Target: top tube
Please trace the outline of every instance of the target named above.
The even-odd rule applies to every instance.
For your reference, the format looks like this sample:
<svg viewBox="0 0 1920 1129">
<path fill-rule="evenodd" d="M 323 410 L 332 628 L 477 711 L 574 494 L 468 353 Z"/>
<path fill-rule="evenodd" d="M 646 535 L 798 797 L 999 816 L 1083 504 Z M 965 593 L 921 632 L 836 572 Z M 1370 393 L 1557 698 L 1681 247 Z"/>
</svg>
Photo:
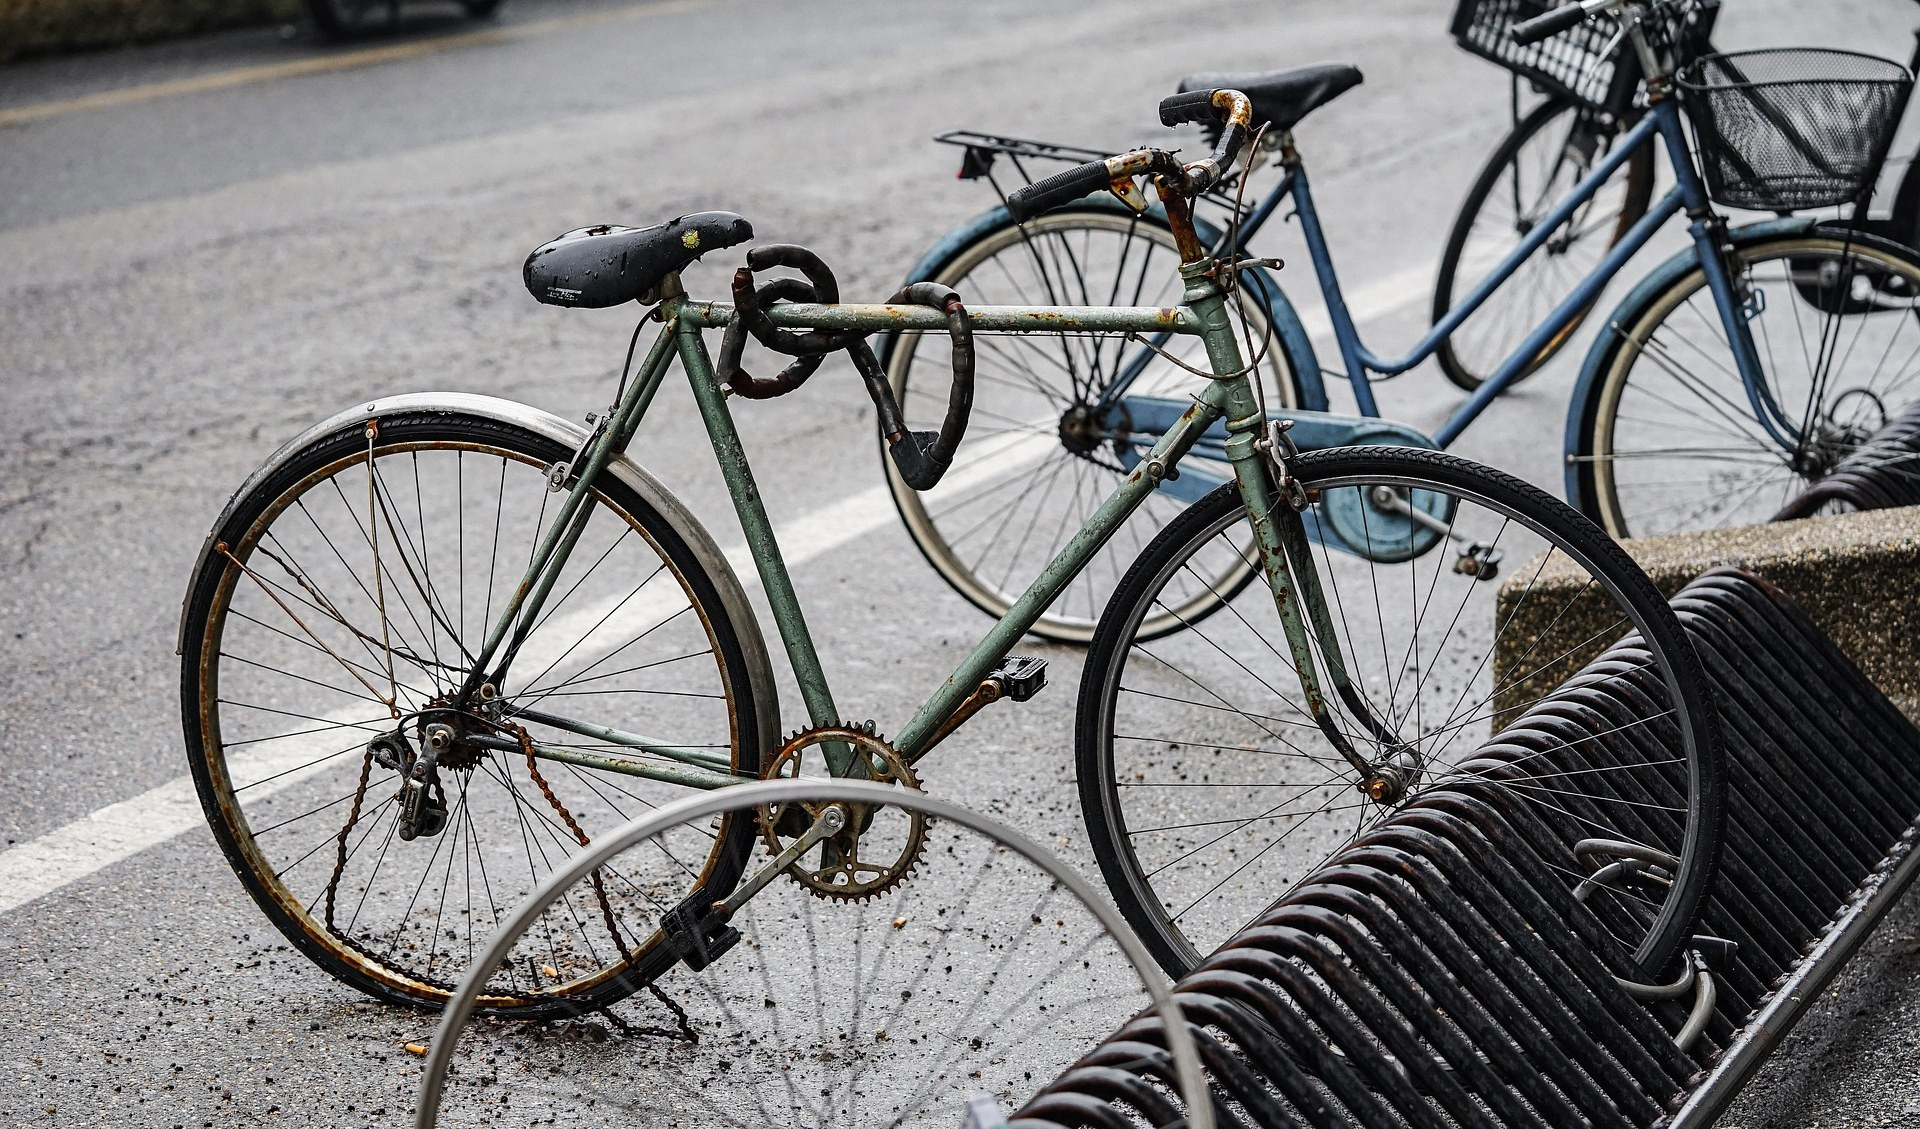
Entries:
<svg viewBox="0 0 1920 1129">
<path fill-rule="evenodd" d="M 1188 306 L 1140 307 L 1048 306 L 968 306 L 967 313 L 974 331 L 994 333 L 1067 332 L 1202 334 L 1200 317 Z M 948 324 L 943 311 L 920 305 L 779 303 L 767 310 L 768 319 L 781 328 L 798 329 L 946 332 Z M 680 306 L 679 317 L 700 328 L 723 328 L 735 311 L 731 303 L 688 301 Z"/>
</svg>

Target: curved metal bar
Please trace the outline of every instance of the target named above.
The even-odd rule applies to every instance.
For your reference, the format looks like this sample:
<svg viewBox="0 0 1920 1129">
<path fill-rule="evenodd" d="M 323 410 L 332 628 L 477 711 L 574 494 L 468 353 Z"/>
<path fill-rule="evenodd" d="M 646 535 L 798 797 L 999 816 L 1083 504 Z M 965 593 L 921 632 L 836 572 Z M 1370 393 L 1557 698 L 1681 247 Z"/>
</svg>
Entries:
<svg viewBox="0 0 1920 1129">
<path fill-rule="evenodd" d="M 827 779 L 759 782 L 688 797 L 622 825 L 573 858 L 564 868 L 556 868 L 499 928 L 448 1001 L 425 1061 L 414 1129 L 432 1129 L 436 1122 L 440 1098 L 458 1035 L 474 1011 L 488 981 L 522 935 L 568 888 L 624 851 L 676 825 L 743 808 L 800 801 L 864 803 L 877 806 L 910 807 L 931 816 L 958 824 L 1013 849 L 1064 887 L 1092 913 L 1134 967 L 1165 1025 L 1165 1034 L 1174 1058 L 1189 1129 L 1213 1129 L 1215 1121 L 1194 1038 L 1156 963 L 1119 914 L 1087 881 L 1025 835 L 947 800 L 863 781 Z"/>
</svg>

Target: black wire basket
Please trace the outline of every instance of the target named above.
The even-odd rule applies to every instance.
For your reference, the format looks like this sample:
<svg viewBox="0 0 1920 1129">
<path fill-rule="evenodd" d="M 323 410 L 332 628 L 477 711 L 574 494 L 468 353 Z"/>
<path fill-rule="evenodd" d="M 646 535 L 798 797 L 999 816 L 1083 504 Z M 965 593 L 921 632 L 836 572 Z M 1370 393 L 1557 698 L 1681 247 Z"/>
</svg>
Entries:
<svg viewBox="0 0 1920 1129">
<path fill-rule="evenodd" d="M 1912 76 L 1902 64 L 1870 55 L 1829 49 L 1785 48 L 1710 55 L 1697 60 L 1679 76 L 1710 198 L 1723 205 L 1751 210 L 1790 211 L 1861 202 L 1870 194 L 1911 89 Z"/>
<path fill-rule="evenodd" d="M 1461 49 L 1495 63 L 1531 81 L 1536 88 L 1595 111 L 1626 117 L 1632 108 L 1642 80 L 1639 58 L 1612 17 L 1598 16 L 1542 42 L 1523 46 L 1512 40 L 1511 26 L 1559 7 L 1559 0 L 1458 0 L 1449 31 Z M 1675 51 L 1683 62 L 1702 51 L 1718 11 L 1718 0 L 1657 0 L 1642 26 L 1651 47 L 1658 52 Z"/>
</svg>

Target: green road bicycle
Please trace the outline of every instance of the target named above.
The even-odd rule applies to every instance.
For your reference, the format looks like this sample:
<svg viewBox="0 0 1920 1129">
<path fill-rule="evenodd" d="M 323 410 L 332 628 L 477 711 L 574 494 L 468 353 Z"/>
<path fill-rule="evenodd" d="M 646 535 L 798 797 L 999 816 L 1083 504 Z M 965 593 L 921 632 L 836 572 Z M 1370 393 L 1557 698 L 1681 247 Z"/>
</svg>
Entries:
<svg viewBox="0 0 1920 1129">
<path fill-rule="evenodd" d="M 1285 412 L 1263 409 L 1226 310 L 1239 263 L 1213 259 L 1194 235 L 1187 207 L 1248 147 L 1248 100 L 1225 89 L 1180 95 L 1162 104 L 1163 121 L 1219 120 L 1220 145 L 1192 164 L 1146 147 L 1107 162 L 1115 190 L 1155 189 L 1182 247 L 1183 303 L 1161 307 L 972 306 L 943 286 L 912 286 L 884 305 L 843 304 L 824 264 L 797 246 L 757 246 L 734 278 L 732 304 L 693 299 L 679 285 L 687 263 L 753 237 L 744 218 L 705 212 L 646 228 L 581 228 L 533 252 L 524 274 L 536 298 L 560 306 L 647 305 L 613 406 L 583 427 L 519 403 L 447 392 L 380 398 L 320 423 L 275 453 L 235 494 L 209 534 L 188 591 L 181 629 L 183 723 L 195 781 L 218 842 L 265 914 L 310 958 L 345 982 L 385 1000 L 437 1006 L 511 907 L 605 831 L 684 793 L 769 778 L 848 777 L 914 790 L 926 755 L 989 702 L 1028 699 L 1045 684 L 1045 662 L 1009 653 L 1063 587 L 1199 444 L 1215 445 L 1233 474 L 1143 549 L 1104 617 L 1083 678 L 1077 741 L 1091 843 L 1120 908 L 1169 970 L 1189 965 L 1381 815 L 1445 784 L 1505 788 L 1607 852 L 1640 859 L 1589 901 L 1652 972 L 1678 950 L 1712 867 L 1720 805 L 1720 761 L 1699 673 L 1674 617 L 1640 570 L 1594 526 L 1531 485 L 1442 452 L 1375 446 L 1297 454 Z M 839 713 L 733 419 L 738 402 L 791 393 L 831 354 L 847 352 L 871 394 L 899 474 L 925 487 L 942 478 L 969 424 L 975 352 L 1030 334 L 1195 338 L 1205 347 L 1181 414 L 1037 579 L 890 739 Z M 669 833 L 549 906 L 491 976 L 482 1006 L 536 1017 L 570 1014 L 622 998 L 678 963 L 704 969 L 735 939 L 728 918 L 775 877 L 829 900 L 867 900 L 906 882 L 927 844 L 925 819 L 868 808 L 834 829 L 802 813 L 725 814 Z M 675 358 L 687 376 L 803 701 L 807 725 L 783 741 L 771 660 L 742 585 L 711 534 L 626 452 Z M 1479 752 L 1498 729 L 1616 640 L 1608 660 L 1645 670 L 1644 760 L 1596 769 L 1573 746 L 1500 759 Z M 938 432 L 909 432 L 866 339 L 883 330 L 950 337 L 955 381 Z M 742 365 L 750 339 L 795 358 L 778 376 L 755 378 Z M 1587 795 L 1600 771 L 1622 774 L 1627 803 Z M 1542 646 L 1542 627 L 1574 623 L 1586 644 Z M 1166 642 L 1141 629 L 1169 616 L 1193 621 Z M 630 364 L 648 324 L 660 327 L 636 369 Z M 717 366 L 703 335 L 724 331 Z M 1593 878 L 1568 856 L 1569 884 Z"/>
</svg>

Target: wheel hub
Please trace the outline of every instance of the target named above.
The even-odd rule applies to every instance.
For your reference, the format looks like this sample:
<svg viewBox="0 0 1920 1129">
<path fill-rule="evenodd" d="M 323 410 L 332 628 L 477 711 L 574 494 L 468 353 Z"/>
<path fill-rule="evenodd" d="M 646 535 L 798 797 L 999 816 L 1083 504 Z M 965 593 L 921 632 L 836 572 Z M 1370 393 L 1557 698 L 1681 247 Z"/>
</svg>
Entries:
<svg viewBox="0 0 1920 1129">
<path fill-rule="evenodd" d="M 1058 434 L 1063 446 L 1073 454 L 1085 456 L 1095 452 L 1108 437 L 1105 429 L 1100 426 L 1097 414 L 1091 404 L 1075 404 L 1062 414 L 1058 424 Z"/>
<path fill-rule="evenodd" d="M 1403 746 L 1373 765 L 1371 773 L 1357 787 L 1373 801 L 1384 807 L 1394 806 L 1404 801 L 1420 778 L 1419 761 L 1411 749 Z"/>
</svg>

